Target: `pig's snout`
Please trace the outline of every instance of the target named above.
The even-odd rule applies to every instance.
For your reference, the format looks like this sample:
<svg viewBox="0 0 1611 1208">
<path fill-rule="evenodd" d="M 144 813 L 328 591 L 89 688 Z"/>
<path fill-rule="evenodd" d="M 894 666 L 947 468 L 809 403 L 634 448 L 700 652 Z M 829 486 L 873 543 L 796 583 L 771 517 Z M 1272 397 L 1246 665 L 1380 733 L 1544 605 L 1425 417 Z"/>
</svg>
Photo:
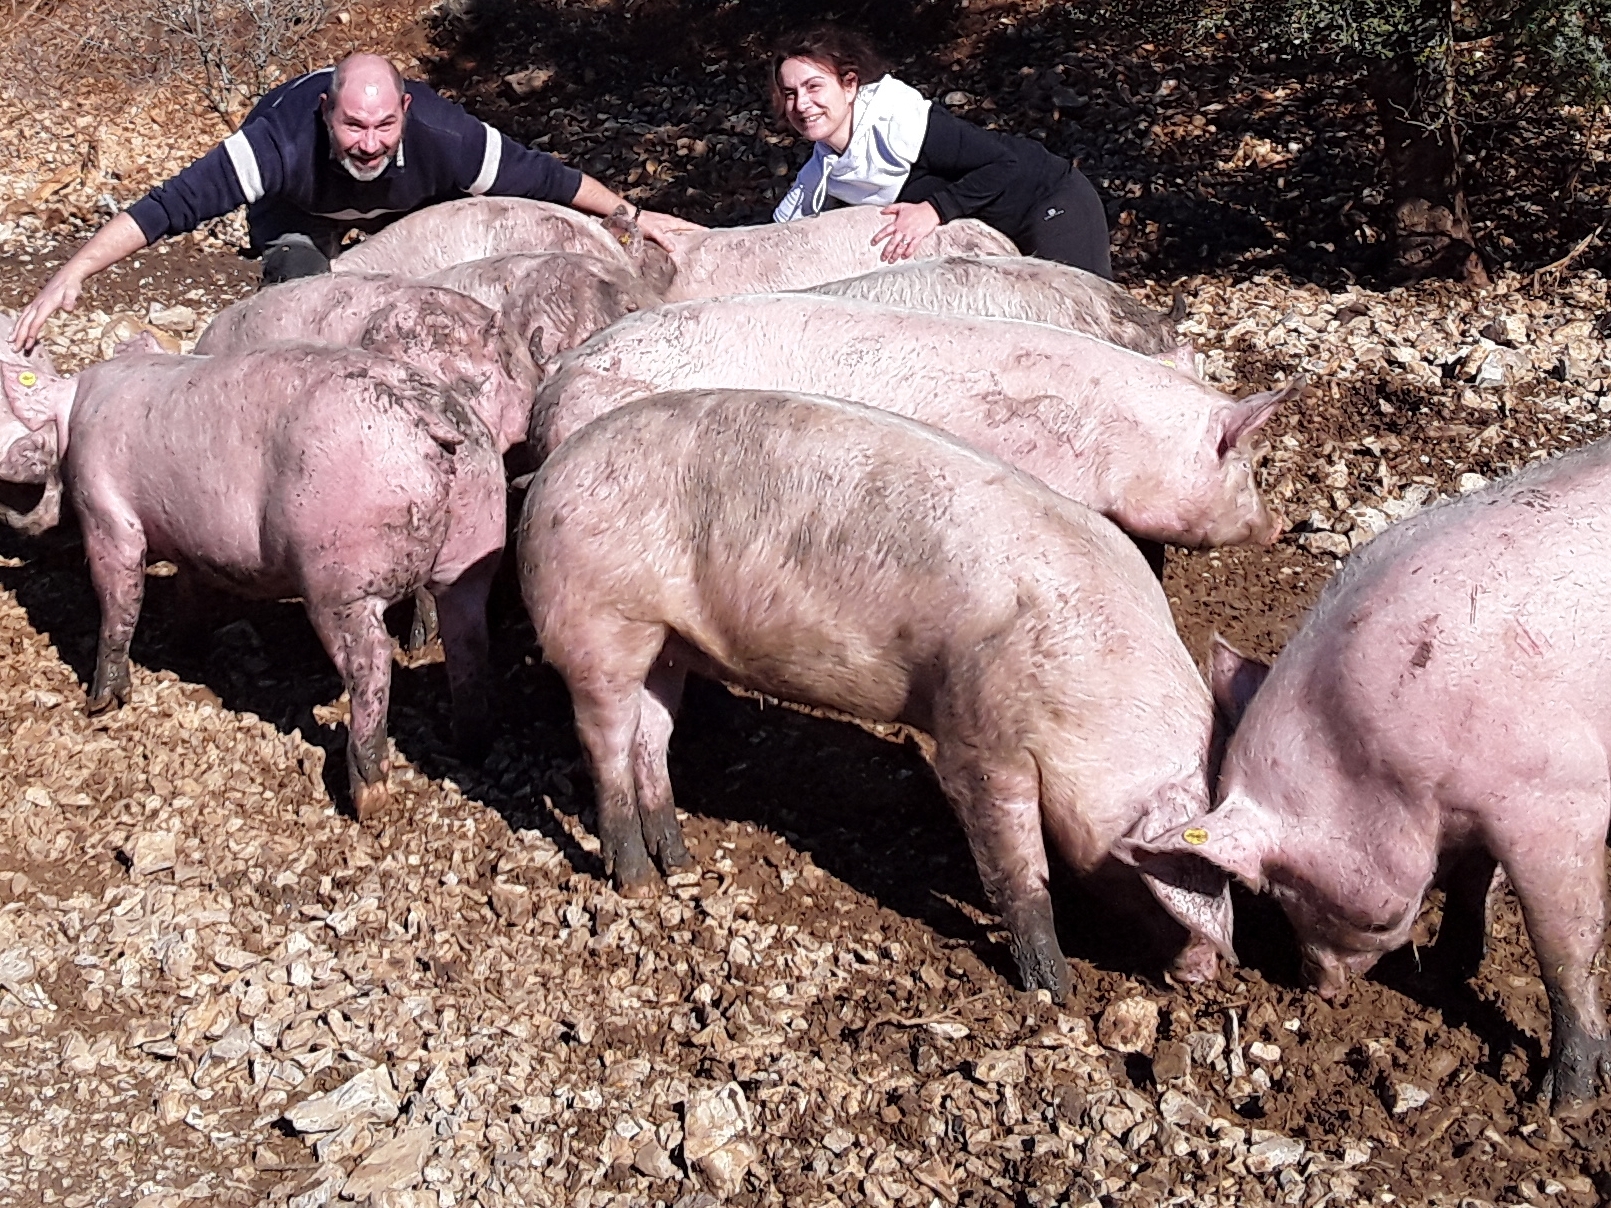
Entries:
<svg viewBox="0 0 1611 1208">
<path fill-rule="evenodd" d="M 1267 518 L 1268 522 L 1263 535 L 1260 539 L 1260 543 L 1267 546 L 1275 544 L 1287 530 L 1289 526 L 1287 519 L 1283 513 L 1274 510 L 1270 510 Z"/>
<path fill-rule="evenodd" d="M 1330 1001 L 1346 989 L 1352 976 L 1368 972 L 1381 956 L 1380 952 L 1341 952 L 1317 945 L 1306 945 L 1303 950 L 1303 969 L 1305 977 L 1323 999 Z"/>
</svg>

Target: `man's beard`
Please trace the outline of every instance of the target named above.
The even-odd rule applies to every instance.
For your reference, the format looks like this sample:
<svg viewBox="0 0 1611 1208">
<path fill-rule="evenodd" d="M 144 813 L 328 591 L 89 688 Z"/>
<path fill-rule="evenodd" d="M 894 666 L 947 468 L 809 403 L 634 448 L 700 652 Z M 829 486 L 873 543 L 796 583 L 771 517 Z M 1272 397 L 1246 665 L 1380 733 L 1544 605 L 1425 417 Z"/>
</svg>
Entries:
<svg viewBox="0 0 1611 1208">
<path fill-rule="evenodd" d="M 339 165 L 351 176 L 359 182 L 370 182 L 376 179 L 391 165 L 393 157 L 390 153 L 371 165 L 362 167 L 349 155 L 337 154 L 333 156 Z"/>
</svg>

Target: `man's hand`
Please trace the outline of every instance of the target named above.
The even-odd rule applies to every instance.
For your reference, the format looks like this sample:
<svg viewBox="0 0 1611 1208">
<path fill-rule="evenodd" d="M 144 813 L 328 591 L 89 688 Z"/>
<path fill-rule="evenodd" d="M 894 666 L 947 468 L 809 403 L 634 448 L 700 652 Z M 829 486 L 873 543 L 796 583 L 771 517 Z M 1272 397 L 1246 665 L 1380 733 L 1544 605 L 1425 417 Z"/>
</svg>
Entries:
<svg viewBox="0 0 1611 1208">
<path fill-rule="evenodd" d="M 143 231 L 126 212 L 116 216 L 99 231 L 54 274 L 40 292 L 20 314 L 12 333 L 11 346 L 23 353 L 32 347 L 50 316 L 60 309 L 74 310 L 84 281 L 95 273 L 147 246 Z"/>
<path fill-rule="evenodd" d="M 676 251 L 673 239 L 675 235 L 706 230 L 704 226 L 664 213 L 639 209 L 637 217 L 637 224 L 645 237 L 669 252 Z"/>
<path fill-rule="evenodd" d="M 871 243 L 887 240 L 880 258 L 886 263 L 893 263 L 912 256 L 917 245 L 935 231 L 941 223 L 937 210 L 930 202 L 895 203 L 882 209 L 880 213 L 892 220 L 873 235 Z"/>
<path fill-rule="evenodd" d="M 74 310 L 83 282 L 68 263 L 57 270 L 37 296 L 19 314 L 11 335 L 11 347 L 18 352 L 26 352 L 32 348 L 49 317 L 59 310 Z"/>
</svg>

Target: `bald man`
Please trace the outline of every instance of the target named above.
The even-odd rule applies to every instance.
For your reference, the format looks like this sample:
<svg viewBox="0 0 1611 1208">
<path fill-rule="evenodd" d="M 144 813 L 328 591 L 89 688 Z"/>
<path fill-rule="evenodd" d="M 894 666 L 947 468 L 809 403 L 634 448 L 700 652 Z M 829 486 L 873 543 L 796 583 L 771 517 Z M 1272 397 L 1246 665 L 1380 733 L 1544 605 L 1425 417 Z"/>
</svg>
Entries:
<svg viewBox="0 0 1611 1208">
<path fill-rule="evenodd" d="M 64 264 L 20 315 L 11 338 L 15 349 L 31 348 L 51 313 L 74 307 L 85 279 L 163 237 L 186 232 L 245 203 L 253 254 L 262 255 L 264 285 L 327 271 L 349 229 L 373 233 L 405 214 L 437 202 L 476 195 L 520 196 L 565 204 L 590 214 L 609 215 L 629 203 L 595 180 L 544 152 L 523 147 L 417 81 L 405 81 L 383 57 L 360 54 L 277 87 L 256 104 L 235 134 L 110 221 Z M 697 227 L 668 215 L 642 210 L 636 217 L 646 237 L 663 244 L 669 232 Z"/>
</svg>

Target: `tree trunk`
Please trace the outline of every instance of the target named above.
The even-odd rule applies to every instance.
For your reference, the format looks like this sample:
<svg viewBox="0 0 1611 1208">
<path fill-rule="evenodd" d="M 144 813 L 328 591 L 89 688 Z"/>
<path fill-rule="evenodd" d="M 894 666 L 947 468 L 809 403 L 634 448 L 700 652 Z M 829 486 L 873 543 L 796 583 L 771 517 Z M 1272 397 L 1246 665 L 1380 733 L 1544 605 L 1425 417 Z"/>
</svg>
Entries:
<svg viewBox="0 0 1611 1208">
<path fill-rule="evenodd" d="M 1491 284 L 1474 237 L 1461 180 L 1458 139 L 1453 118 L 1450 73 L 1439 66 L 1427 67 L 1405 54 L 1382 63 L 1371 75 L 1370 88 L 1384 135 L 1387 163 L 1394 190 L 1394 277 L 1401 282 L 1441 276 L 1481 287 Z"/>
</svg>

